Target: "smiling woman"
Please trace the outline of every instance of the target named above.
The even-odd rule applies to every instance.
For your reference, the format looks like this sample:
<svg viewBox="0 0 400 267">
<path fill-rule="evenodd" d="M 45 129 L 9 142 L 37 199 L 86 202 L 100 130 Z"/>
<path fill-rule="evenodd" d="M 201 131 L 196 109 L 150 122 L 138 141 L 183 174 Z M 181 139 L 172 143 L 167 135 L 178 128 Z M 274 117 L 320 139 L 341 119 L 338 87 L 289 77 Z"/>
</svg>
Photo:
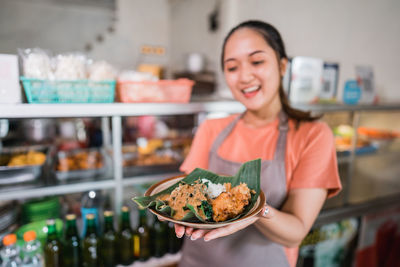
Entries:
<svg viewBox="0 0 400 267">
<path fill-rule="evenodd" d="M 283 90 L 281 81 L 286 69 L 287 58 L 283 42 L 278 31 L 272 25 L 259 21 L 246 21 L 231 30 L 224 41 L 221 58 L 222 69 L 227 83 L 234 97 L 246 107 L 246 111 L 239 115 L 232 115 L 226 118 L 206 120 L 198 129 L 188 155 L 181 167 L 181 171 L 188 173 L 197 167 L 207 169 L 213 172 L 231 175 L 236 172 L 242 163 L 257 158 L 261 158 L 261 190 L 265 193 L 267 205 L 253 219 L 211 230 L 194 228 L 176 224 L 175 228 L 177 236 L 191 236 L 184 244 L 183 256 L 179 266 L 295 266 L 299 244 L 308 232 L 317 216 L 326 198 L 337 194 L 341 188 L 336 162 L 336 155 L 333 136 L 328 126 L 306 112 L 293 109 L 289 104 Z M 223 260 L 220 255 L 225 255 Z"/>
</svg>

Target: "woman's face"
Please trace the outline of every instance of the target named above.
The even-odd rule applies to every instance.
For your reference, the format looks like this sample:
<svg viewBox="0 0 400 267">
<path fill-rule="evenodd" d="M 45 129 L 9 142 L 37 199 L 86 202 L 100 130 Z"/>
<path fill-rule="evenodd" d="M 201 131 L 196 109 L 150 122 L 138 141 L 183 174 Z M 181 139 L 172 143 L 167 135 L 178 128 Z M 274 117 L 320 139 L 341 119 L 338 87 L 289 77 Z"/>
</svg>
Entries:
<svg viewBox="0 0 400 267">
<path fill-rule="evenodd" d="M 225 44 L 224 65 L 224 73 L 226 81 L 235 99 L 241 102 L 248 110 L 258 111 L 269 106 L 271 104 L 276 104 L 280 105 L 279 95 L 278 91 L 281 79 L 284 74 L 286 64 L 286 60 L 281 60 L 279 65 L 277 57 L 275 52 L 263 38 L 260 34 L 253 30 L 246 28 L 242 28 L 233 33 Z M 283 66 L 280 68 L 280 64 Z"/>
</svg>

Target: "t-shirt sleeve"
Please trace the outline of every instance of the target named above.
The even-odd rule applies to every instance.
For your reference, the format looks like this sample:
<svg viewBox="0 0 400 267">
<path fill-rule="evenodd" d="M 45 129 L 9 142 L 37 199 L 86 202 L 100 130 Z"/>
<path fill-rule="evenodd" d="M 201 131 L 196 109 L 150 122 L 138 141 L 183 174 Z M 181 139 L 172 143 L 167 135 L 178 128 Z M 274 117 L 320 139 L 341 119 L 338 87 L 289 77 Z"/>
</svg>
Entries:
<svg viewBox="0 0 400 267">
<path fill-rule="evenodd" d="M 338 172 L 336 152 L 333 134 L 329 127 L 324 123 L 318 121 L 312 129 L 307 129 L 305 144 L 302 149 L 298 163 L 293 172 L 289 189 L 302 188 L 324 188 L 328 189 L 328 197 L 331 197 L 337 194 L 342 188 Z"/>
<path fill-rule="evenodd" d="M 208 169 L 209 152 L 211 144 L 210 135 L 210 130 L 207 121 L 204 121 L 198 128 L 195 134 L 189 153 L 180 167 L 180 171 L 185 173 L 189 173 L 196 168 L 201 168 Z"/>
</svg>

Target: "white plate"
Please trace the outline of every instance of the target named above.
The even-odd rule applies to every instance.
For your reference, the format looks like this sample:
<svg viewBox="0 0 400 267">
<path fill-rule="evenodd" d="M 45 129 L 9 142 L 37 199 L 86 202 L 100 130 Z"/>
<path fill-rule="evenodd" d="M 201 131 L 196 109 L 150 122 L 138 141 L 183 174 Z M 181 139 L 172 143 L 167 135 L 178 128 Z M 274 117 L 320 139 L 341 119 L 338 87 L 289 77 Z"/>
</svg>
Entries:
<svg viewBox="0 0 400 267">
<path fill-rule="evenodd" d="M 167 221 L 171 221 L 171 222 L 194 228 L 201 229 L 214 229 L 225 226 L 240 222 L 246 221 L 257 215 L 263 208 L 265 204 L 265 197 L 264 193 L 260 190 L 259 196 L 256 202 L 250 211 L 248 211 L 246 215 L 236 220 L 228 222 L 210 223 L 198 223 L 186 222 L 173 219 L 162 214 L 151 208 L 150 207 L 150 211 L 157 216 Z M 151 196 L 156 194 L 168 188 L 177 182 L 181 180 L 187 176 L 182 175 L 181 176 L 177 176 L 166 179 L 157 183 L 153 185 L 145 192 L 144 196 Z"/>
</svg>

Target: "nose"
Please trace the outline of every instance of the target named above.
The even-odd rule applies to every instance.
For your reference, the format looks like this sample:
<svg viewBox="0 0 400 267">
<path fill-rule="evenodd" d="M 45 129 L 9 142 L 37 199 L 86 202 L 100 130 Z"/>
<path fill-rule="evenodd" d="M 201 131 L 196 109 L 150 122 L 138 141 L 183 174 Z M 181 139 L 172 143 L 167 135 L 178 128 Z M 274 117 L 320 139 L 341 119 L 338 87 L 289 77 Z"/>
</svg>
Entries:
<svg viewBox="0 0 400 267">
<path fill-rule="evenodd" d="M 243 65 L 240 72 L 240 82 L 246 84 L 251 82 L 254 78 L 253 72 L 252 71 L 250 67 L 246 65 Z"/>
</svg>

